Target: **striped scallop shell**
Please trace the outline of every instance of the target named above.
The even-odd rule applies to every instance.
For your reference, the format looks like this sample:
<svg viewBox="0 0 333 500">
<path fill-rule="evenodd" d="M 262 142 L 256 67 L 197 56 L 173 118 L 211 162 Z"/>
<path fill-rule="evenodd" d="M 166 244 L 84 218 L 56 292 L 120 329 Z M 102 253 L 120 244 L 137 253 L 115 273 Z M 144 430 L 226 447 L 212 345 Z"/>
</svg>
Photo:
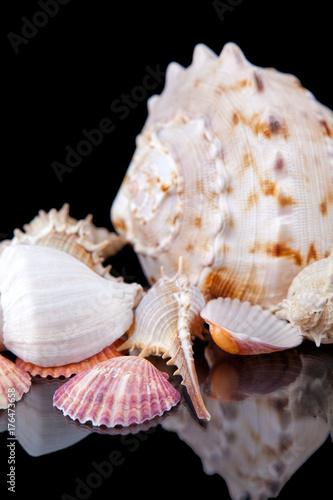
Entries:
<svg viewBox="0 0 333 500">
<path fill-rule="evenodd" d="M 4 356 L 0 354 L 0 409 L 5 409 L 12 406 L 15 402 L 21 400 L 23 394 L 29 391 L 31 384 L 31 376 L 24 370 L 15 365 L 15 363 Z"/>
<path fill-rule="evenodd" d="M 318 347 L 322 343 L 333 343 L 333 249 L 331 255 L 328 257 L 315 262 L 303 269 L 294 279 L 288 291 L 287 298 L 278 306 L 279 308 L 275 313 L 280 317 L 286 319 L 292 324 L 300 328 L 304 337 L 315 342 Z"/>
<path fill-rule="evenodd" d="M 173 374 L 182 376 L 182 383 L 186 388 L 198 417 L 209 420 L 209 414 L 203 402 L 199 387 L 192 349 L 192 336 L 202 337 L 203 321 L 200 317 L 200 312 L 205 304 L 204 298 L 198 288 L 191 284 L 183 268 L 182 261 L 180 258 L 178 272 L 171 278 L 166 275 L 163 270 L 160 278 L 148 291 L 139 304 L 135 312 L 134 321 L 128 333 L 128 339 L 120 349 L 127 348 L 133 350 L 138 349 L 141 357 L 152 355 L 160 355 L 164 358 L 171 358 L 167 361 L 167 365 L 174 365 L 178 368 Z"/>
<path fill-rule="evenodd" d="M 158 370 L 146 359 L 135 356 L 120 356 L 103 362 L 77 375 L 62 385 L 54 394 L 53 404 L 66 415 L 83 423 L 90 421 L 97 426 L 105 425 L 109 427 L 122 426 L 129 426 L 133 424 L 140 424 L 145 421 L 160 416 L 178 403 L 180 399 L 180 393 L 169 383 L 167 374 Z"/>
<path fill-rule="evenodd" d="M 220 297 L 210 301 L 201 312 L 201 316 L 209 325 L 209 329 L 213 339 L 224 351 L 234 354 L 257 354 L 266 353 L 288 349 L 298 346 L 302 343 L 303 338 L 298 328 L 291 325 L 288 322 L 278 318 L 271 312 L 262 308 L 258 305 L 253 305 L 248 302 L 242 302 L 237 299 L 224 298 Z"/>
<path fill-rule="evenodd" d="M 227 43 L 219 57 L 202 44 L 194 49 L 192 64 L 186 69 L 172 62 L 167 69 L 165 88 L 160 96 L 154 96 L 149 100 L 147 120 L 137 140 L 133 157 L 111 209 L 112 222 L 117 231 L 131 243 L 138 254 L 145 273 L 152 284 L 158 279 L 161 265 L 170 276 L 177 270 L 179 256 L 183 256 L 189 278 L 204 294 L 207 299 L 227 296 L 267 307 L 275 306 L 285 298 L 292 280 L 304 266 L 329 254 L 333 238 L 333 113 L 302 86 L 297 78 L 270 68 L 261 68 L 250 63 L 235 44 Z"/>
</svg>

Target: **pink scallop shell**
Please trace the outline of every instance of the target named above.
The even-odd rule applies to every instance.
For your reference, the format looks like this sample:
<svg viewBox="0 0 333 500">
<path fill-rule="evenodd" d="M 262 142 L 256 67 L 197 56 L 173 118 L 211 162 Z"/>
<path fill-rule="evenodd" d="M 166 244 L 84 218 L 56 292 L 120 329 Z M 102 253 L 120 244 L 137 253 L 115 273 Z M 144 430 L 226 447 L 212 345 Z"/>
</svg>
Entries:
<svg viewBox="0 0 333 500">
<path fill-rule="evenodd" d="M 279 318 L 269 311 L 264 309 L 258 305 L 253 305 L 247 301 L 243 302 L 238 299 L 225 298 L 219 297 L 208 302 L 200 314 L 209 326 L 209 330 L 215 343 L 220 346 L 223 350 L 232 354 L 246 355 L 268 353 L 285 350 L 302 344 L 303 338 L 298 328 L 294 327 L 286 321 Z"/>
<path fill-rule="evenodd" d="M 180 393 L 169 383 L 167 374 L 158 370 L 154 365 L 144 358 L 136 356 L 121 356 L 103 362 L 77 375 L 65 383 L 54 392 L 53 404 L 66 415 L 83 423 L 90 421 L 96 426 L 105 425 L 110 428 L 118 425 L 127 426 L 134 424 L 140 424 L 145 421 L 161 415 L 177 404 L 180 399 Z"/>
<path fill-rule="evenodd" d="M 111 345 L 105 348 L 97 354 L 79 362 L 67 364 L 66 365 L 50 367 L 43 367 L 24 361 L 20 358 L 16 358 L 16 365 L 28 372 L 34 377 L 37 376 L 44 378 L 50 377 L 55 378 L 63 377 L 68 378 L 92 367 L 101 362 L 105 361 L 114 357 L 118 357 L 123 355 L 118 352 L 117 348 L 121 346 L 123 342 L 120 338 Z"/>
<path fill-rule="evenodd" d="M 31 384 L 31 377 L 27 372 L 15 365 L 15 363 L 4 356 L 0 354 L 0 409 L 10 408 L 14 401 L 18 401 L 22 398 L 23 394 L 29 391 Z M 12 390 L 15 389 L 15 392 Z"/>
</svg>

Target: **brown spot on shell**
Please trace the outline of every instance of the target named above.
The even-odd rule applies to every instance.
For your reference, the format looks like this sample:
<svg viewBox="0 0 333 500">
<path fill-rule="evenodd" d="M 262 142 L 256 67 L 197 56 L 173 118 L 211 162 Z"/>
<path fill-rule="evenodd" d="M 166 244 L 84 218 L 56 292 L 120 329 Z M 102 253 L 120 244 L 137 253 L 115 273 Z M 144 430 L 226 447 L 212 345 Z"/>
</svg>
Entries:
<svg viewBox="0 0 333 500">
<path fill-rule="evenodd" d="M 189 243 L 186 248 L 186 251 L 190 253 L 191 252 L 194 250 L 194 246 L 193 243 Z"/>
<path fill-rule="evenodd" d="M 125 223 L 124 219 L 118 219 L 113 221 L 113 224 L 116 230 L 121 233 L 125 233 L 127 231 L 127 227 Z"/>
<path fill-rule="evenodd" d="M 245 152 L 243 156 L 243 161 L 242 165 L 246 168 L 252 167 L 254 163 L 254 159 L 251 151 L 249 150 Z"/>
<path fill-rule="evenodd" d="M 332 138 L 333 136 L 333 132 L 330 128 L 326 121 L 327 120 L 320 120 L 320 122 L 319 122 L 322 128 L 324 135 L 325 135 Z"/>
<path fill-rule="evenodd" d="M 264 195 L 267 196 L 276 194 L 275 193 L 276 187 L 275 183 L 268 179 L 264 179 L 259 181 L 260 182 L 260 186 Z"/>
<path fill-rule="evenodd" d="M 318 256 L 314 243 L 311 243 L 308 253 L 307 258 L 307 265 L 311 263 L 309 262 L 316 261 L 318 258 Z"/>
<path fill-rule="evenodd" d="M 323 216 L 326 216 L 327 214 L 327 201 L 326 199 L 320 203 L 319 207 L 321 212 Z"/>
<path fill-rule="evenodd" d="M 274 243 L 272 244 L 268 244 L 267 248 L 267 252 L 268 254 L 273 256 L 274 257 L 283 257 L 288 258 L 294 260 L 295 265 L 301 266 L 302 264 L 302 257 L 299 251 L 295 250 L 283 243 Z"/>
<path fill-rule="evenodd" d="M 194 221 L 194 223 L 197 228 L 201 228 L 202 224 L 202 220 L 200 216 L 197 216 Z"/>
<path fill-rule="evenodd" d="M 221 267 L 211 271 L 207 276 L 201 289 L 206 301 L 219 297 L 230 297 L 231 299 L 238 298 L 241 300 L 249 300 L 254 297 L 259 297 L 260 295 L 265 293 L 262 287 L 263 283 L 259 284 L 251 277 L 251 281 L 242 280 L 226 266 Z"/>
<path fill-rule="evenodd" d="M 234 112 L 232 119 L 233 123 L 235 126 L 238 125 L 239 121 L 240 121 L 239 114 L 236 112 Z"/>
<path fill-rule="evenodd" d="M 255 70 L 253 73 L 254 77 L 255 84 L 258 91 L 259 92 L 263 92 L 264 88 L 263 80 L 261 76 L 258 71 Z"/>
<path fill-rule="evenodd" d="M 274 169 L 277 171 L 281 171 L 284 167 L 284 160 L 281 153 L 279 151 L 276 156 L 276 158 L 274 164 Z"/>
<path fill-rule="evenodd" d="M 283 207 L 290 205 L 295 205 L 298 203 L 289 195 L 285 195 L 282 193 L 278 193 L 277 199 L 280 206 Z"/>
<path fill-rule="evenodd" d="M 250 209 L 258 203 L 259 197 L 258 193 L 254 192 L 250 194 L 247 201 L 247 208 Z"/>
<path fill-rule="evenodd" d="M 233 113 L 232 120 L 233 124 L 236 126 L 241 122 L 252 130 L 253 134 L 257 136 L 260 134 L 264 135 L 266 138 L 271 139 L 273 135 L 280 134 L 287 140 L 290 134 L 285 123 L 281 118 L 271 114 L 268 119 L 263 121 L 261 117 L 258 113 L 249 118 L 245 116 L 238 110 Z"/>
</svg>

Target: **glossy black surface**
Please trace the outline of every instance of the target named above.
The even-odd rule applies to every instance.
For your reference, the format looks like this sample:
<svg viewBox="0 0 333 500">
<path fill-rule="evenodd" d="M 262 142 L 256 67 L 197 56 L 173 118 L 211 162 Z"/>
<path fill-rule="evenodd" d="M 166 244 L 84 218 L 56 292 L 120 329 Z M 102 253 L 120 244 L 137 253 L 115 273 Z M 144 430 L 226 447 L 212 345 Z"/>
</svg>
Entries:
<svg viewBox="0 0 333 500">
<path fill-rule="evenodd" d="M 191 62 L 194 45 L 203 42 L 218 54 L 227 41 L 236 41 L 251 62 L 294 74 L 323 103 L 333 109 L 331 86 L 331 32 L 329 4 L 320 3 L 307 5 L 300 1 L 293 2 L 293 9 L 287 3 L 243 0 L 209 1 L 130 2 L 114 3 L 102 1 L 86 2 L 71 0 L 54 9 L 53 14 L 39 15 L 47 1 L 15 1 L 6 6 L 3 31 L 3 127 L 0 238 L 12 238 L 13 229 L 30 221 L 40 209 L 60 208 L 66 201 L 70 204 L 72 217 L 81 218 L 92 212 L 96 225 L 112 228 L 108 212 L 134 151 L 136 135 L 140 132 L 147 115 L 146 101 L 149 96 L 163 91 L 165 67 L 173 60 L 187 67 Z M 232 458 L 239 468 L 244 465 L 244 454 L 239 451 L 249 435 L 247 424 L 252 417 L 264 434 L 275 436 L 283 428 L 280 455 L 266 455 L 260 463 L 252 456 L 251 468 L 268 476 L 271 495 L 283 499 L 315 497 L 321 499 L 330 498 L 332 443 L 325 426 L 329 413 L 332 423 L 332 375 L 333 355 L 331 346 L 318 349 L 307 343 L 297 351 L 255 360 L 224 359 L 216 374 L 238 374 L 234 402 L 212 399 L 212 405 L 220 416 L 225 458 L 229 452 L 230 461 L 224 459 L 218 473 L 207 474 L 202 467 L 202 442 L 216 453 L 219 448 L 217 433 L 211 442 L 209 433 L 216 420 L 207 425 L 198 424 L 185 403 L 181 406 L 186 423 L 183 433 L 166 429 L 182 413 L 177 409 L 163 423 L 132 435 L 114 435 L 77 429 L 76 425 L 66 420 L 66 430 L 61 431 L 58 439 L 77 433 L 83 436 L 77 443 L 46 454 L 38 454 L 57 434 L 51 417 L 56 411 L 37 397 L 43 384 L 35 382 L 31 392 L 17 406 L 17 426 L 21 422 L 21 438 L 16 445 L 16 498 L 71 499 L 76 498 L 107 499 L 121 494 L 153 496 L 166 494 L 172 497 L 197 497 L 202 494 L 230 499 L 226 480 L 233 472 L 229 466 Z M 52 164 L 65 162 L 66 154 L 86 137 L 84 133 L 102 125 L 109 127 L 100 144 L 93 147 L 72 170 L 57 176 Z M 128 247 L 112 261 L 114 272 L 144 284 L 145 280 L 135 255 Z M 211 373 L 201 344 L 195 344 L 203 393 L 212 394 Z M 8 452 L 6 431 L 0 434 L 1 474 L 1 498 L 5 496 Z M 292 455 L 282 455 L 300 425 L 301 431 L 297 449 L 290 448 Z M 257 407 L 268 400 L 272 412 L 265 422 Z M 283 487 L 280 478 L 289 468 L 295 469 Z M 304 442 L 304 434 L 308 434 L 314 444 L 309 453 Z M 37 456 L 30 455 L 21 444 L 29 442 Z M 285 404 L 285 392 L 294 404 L 290 410 Z M 214 457 L 212 471 L 218 468 L 219 454 Z M 258 493 L 260 488 L 252 478 L 251 489 Z M 32 20 L 41 26 L 37 29 L 27 27 Z M 238 422 L 237 433 L 228 428 Z M 23 408 L 30 399 L 32 403 L 28 411 Z M 6 413 L 1 414 L 1 426 L 6 419 Z M 250 401 L 255 413 L 246 408 Z"/>
</svg>

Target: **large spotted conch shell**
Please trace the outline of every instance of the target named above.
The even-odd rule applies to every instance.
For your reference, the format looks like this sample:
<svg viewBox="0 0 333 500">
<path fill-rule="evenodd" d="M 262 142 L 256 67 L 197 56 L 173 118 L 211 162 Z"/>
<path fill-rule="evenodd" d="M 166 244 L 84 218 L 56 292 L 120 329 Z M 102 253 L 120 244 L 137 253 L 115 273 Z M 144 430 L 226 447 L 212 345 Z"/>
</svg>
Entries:
<svg viewBox="0 0 333 500">
<path fill-rule="evenodd" d="M 281 318 L 286 319 L 293 325 L 299 328 L 304 337 L 315 342 L 318 347 L 322 343 L 333 343 L 333 248 L 330 256 L 313 263 L 301 271 L 294 279 L 289 289 L 287 298 L 282 301 L 275 314 Z"/>
<path fill-rule="evenodd" d="M 203 45 L 195 47 L 192 64 L 186 69 L 172 62 L 167 69 L 165 88 L 160 96 L 153 96 L 148 103 L 148 118 L 137 140 L 137 147 L 123 182 L 112 206 L 111 217 L 114 228 L 134 246 L 148 280 L 153 283 L 159 278 L 161 265 L 170 276 L 177 271 L 179 256 L 183 257 L 189 279 L 200 288 L 206 300 L 222 296 L 268 307 L 275 306 L 286 297 L 291 282 L 301 269 L 312 262 L 328 256 L 333 239 L 333 112 L 320 103 L 304 88 L 296 77 L 271 69 L 260 68 L 247 61 L 242 52 L 234 43 L 227 43 L 219 56 Z"/>
</svg>

